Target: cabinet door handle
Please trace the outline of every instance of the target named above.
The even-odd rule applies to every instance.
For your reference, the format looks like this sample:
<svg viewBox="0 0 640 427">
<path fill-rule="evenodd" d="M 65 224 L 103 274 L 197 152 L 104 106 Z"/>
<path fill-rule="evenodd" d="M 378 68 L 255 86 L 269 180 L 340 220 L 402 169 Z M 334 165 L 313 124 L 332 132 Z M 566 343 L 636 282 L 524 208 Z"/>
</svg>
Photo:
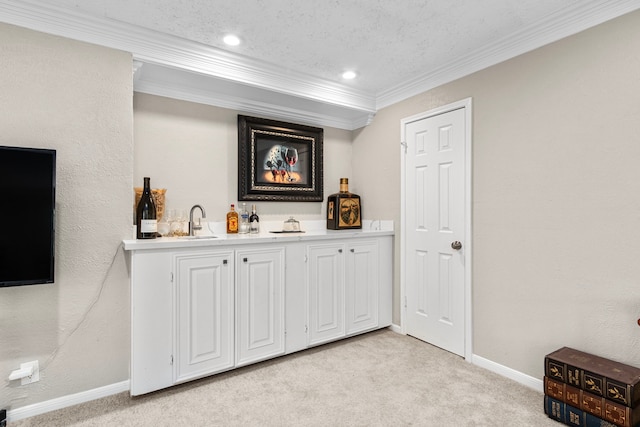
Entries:
<svg viewBox="0 0 640 427">
<path fill-rule="evenodd" d="M 225 259 L 224 261 L 223 259 L 223 265 L 227 265 L 228 263 L 229 262 Z"/>
<path fill-rule="evenodd" d="M 243 262 L 246 262 L 244 263 L 248 262 L 248 258 L 243 258 Z"/>
<path fill-rule="evenodd" d="M 356 250 L 352 248 L 351 250 L 350 248 L 350 252 L 354 253 L 355 251 Z"/>
<path fill-rule="evenodd" d="M 341 253 L 344 251 L 341 249 L 339 249 L 338 252 Z"/>
</svg>

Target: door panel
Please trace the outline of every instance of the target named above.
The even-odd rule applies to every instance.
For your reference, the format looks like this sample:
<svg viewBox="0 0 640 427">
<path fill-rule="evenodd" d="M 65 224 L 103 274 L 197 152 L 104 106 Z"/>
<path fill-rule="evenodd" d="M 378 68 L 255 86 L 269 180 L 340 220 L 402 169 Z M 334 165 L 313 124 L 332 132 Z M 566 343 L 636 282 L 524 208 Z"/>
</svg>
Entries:
<svg viewBox="0 0 640 427">
<path fill-rule="evenodd" d="M 344 306 L 344 245 L 316 245 L 308 247 L 309 271 L 308 277 L 309 283 L 309 344 L 312 345 L 331 340 L 345 335 Z"/>
<path fill-rule="evenodd" d="M 236 290 L 237 294 L 237 341 L 236 366 L 242 365 L 284 353 L 285 346 L 284 341 L 284 249 L 262 250 L 238 251 L 236 260 L 237 270 Z"/>
<path fill-rule="evenodd" d="M 177 341 L 175 382 L 180 382 L 229 368 L 233 366 L 233 290 L 232 257 L 230 253 L 221 254 L 183 255 L 176 257 L 177 294 L 176 299 L 176 323 Z"/>
<path fill-rule="evenodd" d="M 376 242 L 364 242 L 350 245 L 347 252 L 346 295 L 346 333 L 349 334 L 374 328 L 378 325 L 378 286 L 379 282 L 378 253 L 378 247 Z"/>
<path fill-rule="evenodd" d="M 465 125 L 465 109 L 459 109 L 413 121 L 405 124 L 406 155 L 405 160 L 405 228 L 406 280 L 405 284 L 407 333 L 456 354 L 464 355 L 465 345 L 465 271 L 463 251 L 451 248 L 454 241 L 465 242 Z"/>
</svg>

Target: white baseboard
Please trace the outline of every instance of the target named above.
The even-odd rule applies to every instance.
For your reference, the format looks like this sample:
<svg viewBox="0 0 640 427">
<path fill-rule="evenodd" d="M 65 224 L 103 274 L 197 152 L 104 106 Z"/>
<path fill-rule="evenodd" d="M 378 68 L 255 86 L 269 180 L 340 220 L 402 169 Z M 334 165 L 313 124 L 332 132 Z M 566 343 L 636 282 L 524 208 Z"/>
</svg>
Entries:
<svg viewBox="0 0 640 427">
<path fill-rule="evenodd" d="M 523 373 L 476 355 L 473 355 L 471 363 L 513 380 L 521 384 L 543 393 L 543 381 L 540 379 L 532 377 Z"/>
<path fill-rule="evenodd" d="M 78 393 L 57 398 L 8 411 L 7 418 L 9 422 L 31 417 L 78 404 L 87 402 L 120 393 L 125 391 L 129 391 L 130 387 L 130 381 L 126 380 L 121 382 L 98 388 Z"/>
<path fill-rule="evenodd" d="M 401 326 L 395 324 L 391 324 L 389 327 L 390 330 L 397 333 L 402 334 L 402 330 Z"/>
</svg>

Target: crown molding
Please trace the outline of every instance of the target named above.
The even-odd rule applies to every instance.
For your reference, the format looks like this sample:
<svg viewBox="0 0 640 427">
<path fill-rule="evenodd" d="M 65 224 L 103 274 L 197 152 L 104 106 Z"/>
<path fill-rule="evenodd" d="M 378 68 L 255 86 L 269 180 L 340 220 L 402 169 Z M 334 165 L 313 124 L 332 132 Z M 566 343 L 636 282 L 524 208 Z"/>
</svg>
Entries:
<svg viewBox="0 0 640 427">
<path fill-rule="evenodd" d="M 381 92 L 376 95 L 376 108 L 380 109 L 425 92 L 439 86 L 463 77 L 577 33 L 640 8 L 640 0 L 593 0 L 586 2 L 582 2 L 577 6 L 565 8 L 537 23 L 523 28 L 519 31 L 486 46 L 465 57 L 460 58 L 439 68 Z"/>
<path fill-rule="evenodd" d="M 315 126 L 328 126 L 341 129 L 352 130 L 368 125 L 373 119 L 374 113 L 335 105 L 330 105 L 298 97 L 277 93 L 264 89 L 250 87 L 223 79 L 215 78 L 159 65 L 134 61 L 133 67 L 135 92 L 150 94 L 236 110 L 243 113 Z"/>
<path fill-rule="evenodd" d="M 371 117 L 375 112 L 375 98 L 372 94 L 316 77 L 288 70 L 284 73 L 281 67 L 249 58 L 199 43 L 109 19 L 95 17 L 67 9 L 32 1 L 0 0 L 0 21 L 55 35 L 125 51 L 131 52 L 136 63 L 151 64 L 169 69 L 181 70 L 187 74 L 174 81 L 166 81 L 169 86 L 165 91 L 153 90 L 167 96 L 171 93 L 189 93 L 188 88 L 179 88 L 186 76 L 202 75 L 219 81 L 223 80 L 259 91 L 268 90 L 277 98 L 281 95 L 288 95 L 287 101 L 299 99 L 298 104 L 308 105 L 309 110 L 298 113 L 308 117 L 307 122 L 339 123 L 341 128 L 351 128 L 369 120 L 362 117 Z M 239 100 L 222 99 L 215 103 L 215 94 L 209 91 L 209 97 L 202 102 L 233 106 L 253 104 L 251 99 Z M 278 105 L 276 101 L 262 103 L 254 103 L 252 109 L 275 108 L 282 114 L 289 109 L 287 105 Z M 344 109 L 357 112 L 357 120 L 353 123 L 341 118 Z M 153 84 L 139 80 L 139 86 L 150 92 Z M 247 95 L 252 96 L 251 90 L 243 90 Z M 194 94 L 187 99 L 193 99 L 198 97 Z"/>
<path fill-rule="evenodd" d="M 317 125 L 323 125 L 352 130 L 369 124 L 377 110 L 509 59 L 640 8 L 640 0 L 597 0 L 583 1 L 574 6 L 567 7 L 540 21 L 472 53 L 415 78 L 375 94 L 300 73 L 191 41 L 112 20 L 92 16 L 31 0 L 0 0 L 0 21 L 43 32 L 125 51 L 131 52 L 134 60 L 134 68 L 142 66 L 142 72 L 135 72 L 134 87 L 136 91 L 239 110 L 244 112 Z M 202 84 L 202 79 L 209 79 L 207 84 Z"/>
</svg>

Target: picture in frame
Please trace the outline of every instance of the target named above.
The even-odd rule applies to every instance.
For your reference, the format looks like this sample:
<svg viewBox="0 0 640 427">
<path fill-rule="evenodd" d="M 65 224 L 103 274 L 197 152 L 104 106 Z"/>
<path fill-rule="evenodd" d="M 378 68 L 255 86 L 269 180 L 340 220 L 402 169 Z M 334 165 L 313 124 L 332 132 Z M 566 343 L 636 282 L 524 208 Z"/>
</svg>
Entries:
<svg viewBox="0 0 640 427">
<path fill-rule="evenodd" d="M 260 118 L 238 115 L 238 201 L 291 201 L 310 202 L 323 201 L 323 129 L 304 125 L 295 124 Z"/>
</svg>

